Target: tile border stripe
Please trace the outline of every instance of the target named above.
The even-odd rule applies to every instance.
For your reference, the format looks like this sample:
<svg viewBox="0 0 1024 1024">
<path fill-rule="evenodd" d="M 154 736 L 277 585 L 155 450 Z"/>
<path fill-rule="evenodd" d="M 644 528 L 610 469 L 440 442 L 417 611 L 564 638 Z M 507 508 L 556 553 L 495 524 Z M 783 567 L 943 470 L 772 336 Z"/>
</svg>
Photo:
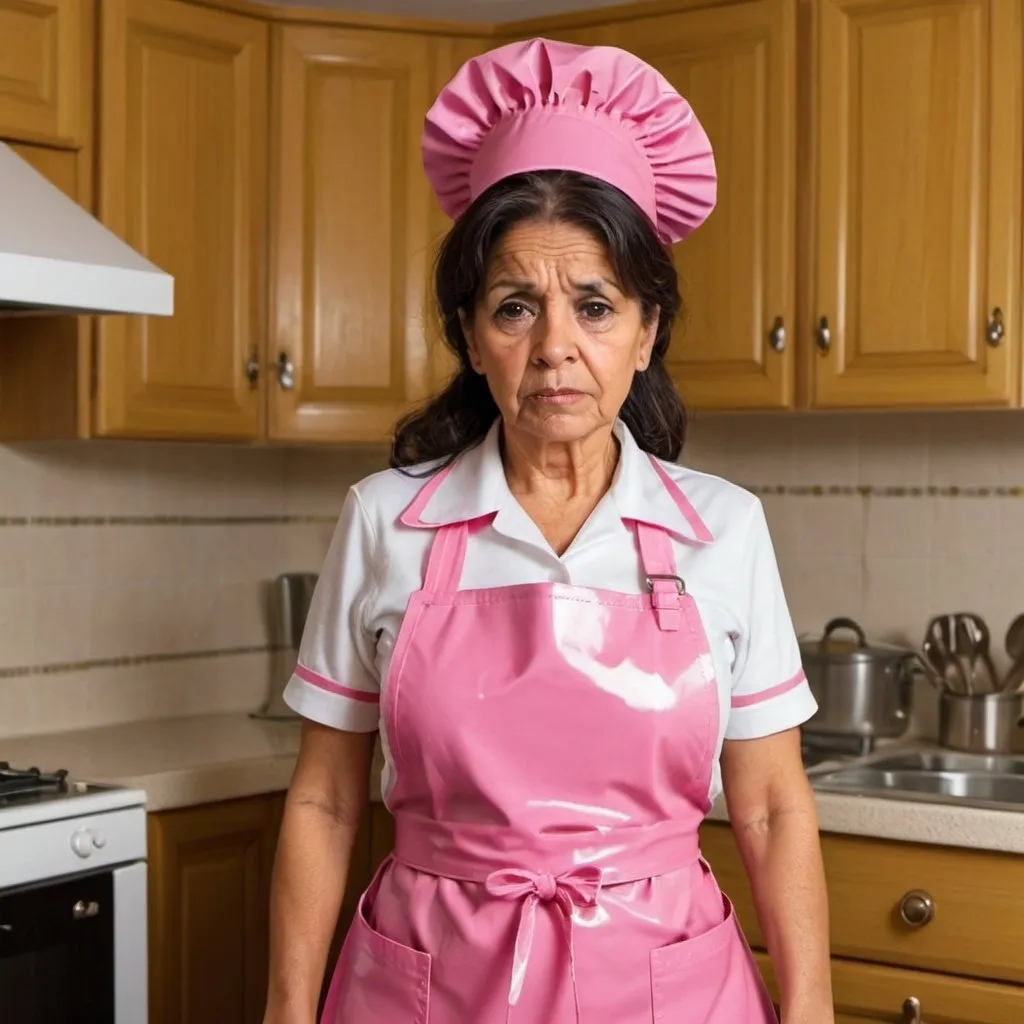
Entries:
<svg viewBox="0 0 1024 1024">
<path fill-rule="evenodd" d="M 337 515 L 207 516 L 184 516 L 167 515 L 139 516 L 0 516 L 0 527 L 160 527 L 298 525 L 336 525 Z M 936 497 L 959 498 L 1024 498 L 1024 485 L 981 487 L 937 486 L 805 485 L 764 485 L 742 484 L 744 488 L 759 496 L 821 497 L 826 496 L 892 498 L 919 498 Z"/>
<path fill-rule="evenodd" d="M 836 496 L 891 498 L 949 497 L 982 498 L 1024 498 L 1024 485 L 983 487 L 935 486 L 890 486 L 880 487 L 862 485 L 746 485 L 746 489 L 757 495 L 777 495 L 809 497 Z"/>
<path fill-rule="evenodd" d="M 336 524 L 337 516 L 319 515 L 225 516 L 181 516 L 165 515 L 143 516 L 81 516 L 0 516 L 0 527 L 66 527 L 89 526 L 211 526 L 236 525 Z"/>
<path fill-rule="evenodd" d="M 20 666 L 0 667 L 0 680 L 48 675 L 66 674 L 104 669 L 136 667 L 144 665 L 269 653 L 285 649 L 271 644 L 176 652 L 163 652 L 139 655 L 92 659 L 70 662 L 62 662 L 31 666 Z"/>
</svg>

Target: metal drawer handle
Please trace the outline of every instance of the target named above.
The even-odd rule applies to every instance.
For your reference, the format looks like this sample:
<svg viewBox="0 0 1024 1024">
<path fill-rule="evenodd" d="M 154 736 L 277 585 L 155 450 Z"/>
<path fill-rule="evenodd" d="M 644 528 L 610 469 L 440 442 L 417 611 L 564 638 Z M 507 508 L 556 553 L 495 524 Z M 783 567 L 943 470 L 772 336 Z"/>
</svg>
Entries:
<svg viewBox="0 0 1024 1024">
<path fill-rule="evenodd" d="M 921 1001 L 915 997 L 908 997 L 903 1004 L 903 1024 L 923 1024 Z"/>
<path fill-rule="evenodd" d="M 832 340 L 828 317 L 822 316 L 819 321 L 815 332 L 817 345 L 820 351 L 827 354 L 830 350 Z"/>
<path fill-rule="evenodd" d="M 244 366 L 244 372 L 247 380 L 252 387 L 256 387 L 258 383 L 260 374 L 260 363 L 257 349 L 254 345 L 250 350 Z"/>
<path fill-rule="evenodd" d="M 1004 338 L 1005 331 L 1003 319 L 1003 314 L 1001 308 L 995 307 L 992 311 L 986 326 L 986 337 L 988 344 L 992 347 L 998 347 Z"/>
<path fill-rule="evenodd" d="M 915 928 L 922 927 L 933 920 L 935 912 L 935 902 L 930 894 L 922 890 L 912 890 L 904 895 L 900 903 L 899 913 L 903 922 L 909 926 Z"/>
<path fill-rule="evenodd" d="M 294 366 L 292 361 L 288 356 L 286 352 L 281 351 L 276 362 L 276 372 L 278 381 L 282 390 L 290 391 L 295 387 Z"/>
</svg>

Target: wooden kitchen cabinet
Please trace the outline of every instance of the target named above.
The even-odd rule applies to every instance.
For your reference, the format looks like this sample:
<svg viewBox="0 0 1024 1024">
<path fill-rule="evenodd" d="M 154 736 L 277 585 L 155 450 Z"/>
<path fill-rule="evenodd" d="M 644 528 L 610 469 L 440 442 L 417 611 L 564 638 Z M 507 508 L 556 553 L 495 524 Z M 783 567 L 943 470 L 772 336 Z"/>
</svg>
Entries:
<svg viewBox="0 0 1024 1024">
<path fill-rule="evenodd" d="M 1019 402 L 1021 340 L 1019 330 L 1022 108 L 1022 11 L 1020 0 L 901 0 L 815 0 L 815 168 L 814 254 L 804 254 L 813 284 L 808 353 L 810 372 L 809 404 L 821 408 L 1012 405 Z"/>
<path fill-rule="evenodd" d="M 270 881 L 280 817 L 281 797 L 275 794 L 149 814 L 148 825 L 150 1024 L 260 1024 L 265 1006 L 268 957 L 268 914 Z"/>
<path fill-rule="evenodd" d="M 0 318 L 0 442 L 32 440 L 42 437 L 72 437 L 89 435 L 91 413 L 90 396 L 93 326 L 91 319 L 58 315 Z M 64 150 L 9 142 L 14 152 L 70 197 L 87 206 L 91 177 L 87 151 Z"/>
<path fill-rule="evenodd" d="M 269 896 L 274 860 L 286 794 L 281 792 L 149 814 L 148 825 L 150 1024 L 261 1024 L 265 1005 L 269 950 Z M 321 996 L 322 1004 L 333 967 L 356 910 L 359 897 L 394 846 L 394 821 L 382 803 L 369 803 L 353 848 L 348 880 Z"/>
<path fill-rule="evenodd" d="M 575 42 L 622 45 L 653 63 L 690 99 L 713 141 L 720 178 L 719 206 L 701 229 L 676 249 L 684 301 L 689 308 L 670 352 L 673 375 L 692 406 L 699 409 L 976 407 L 1020 405 L 1020 290 L 1022 143 L 1022 6 L 1018 0 L 755 0 L 733 3 L 696 0 L 677 13 L 640 17 L 623 10 L 580 13 L 510 27 L 511 37 L 545 34 Z"/>
<path fill-rule="evenodd" d="M 938 974 L 832 959 L 832 979 L 836 1024 L 1017 1024 L 1024 1019 L 1024 988 Z M 755 953 L 755 958 L 774 1000 L 780 997 L 770 958 L 764 953 Z M 915 1018 L 912 1000 L 916 1000 L 921 1015 Z"/>
<path fill-rule="evenodd" d="M 695 7 L 667 15 L 560 33 L 568 41 L 623 46 L 653 65 L 691 102 L 711 140 L 719 176 L 717 208 L 699 230 L 674 249 L 685 309 L 669 352 L 668 368 L 690 406 L 705 409 L 764 409 L 789 407 L 794 402 L 796 118 L 796 0 L 748 0 L 736 4 Z"/>
<path fill-rule="evenodd" d="M 0 0 L 0 139 L 12 139 L 75 149 L 84 143 L 88 134 L 93 30 L 95 14 L 94 0 Z"/>
<path fill-rule="evenodd" d="M 277 440 L 376 441 L 386 438 L 396 418 L 430 392 L 422 316 L 428 232 L 428 188 L 420 163 L 420 131 L 430 100 L 431 46 L 427 36 L 318 26 L 279 26 L 274 29 L 273 206 L 273 283 L 267 362 L 274 379 L 268 382 L 270 438 Z"/>
<path fill-rule="evenodd" d="M 1024 1017 L 1024 866 L 1016 855 L 887 841 L 853 836 L 824 834 L 822 843 L 830 905 L 830 939 L 837 1024 L 911 1024 L 914 1018 L 904 1013 L 904 1004 L 910 996 L 920 1001 L 922 1024 L 1016 1024 Z M 702 850 L 723 889 L 734 902 L 739 920 L 775 999 L 779 996 L 746 876 L 729 826 L 707 822 L 701 832 Z M 934 918 L 915 928 L 901 920 L 900 907 L 907 893 L 927 893 L 934 905 Z"/>
<path fill-rule="evenodd" d="M 260 395 L 252 379 L 264 331 L 267 128 L 268 26 L 258 19 L 169 0 L 105 0 L 101 22 L 100 81 L 99 212 L 102 220 L 132 246 L 175 277 L 174 317 L 105 317 L 98 320 L 96 431 L 97 435 L 254 440 L 260 433 Z"/>
</svg>

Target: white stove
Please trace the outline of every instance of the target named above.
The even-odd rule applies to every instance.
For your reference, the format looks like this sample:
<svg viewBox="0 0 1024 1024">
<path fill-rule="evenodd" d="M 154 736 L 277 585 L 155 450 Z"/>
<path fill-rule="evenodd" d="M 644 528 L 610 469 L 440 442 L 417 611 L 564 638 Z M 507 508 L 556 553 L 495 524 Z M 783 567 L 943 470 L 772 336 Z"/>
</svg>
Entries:
<svg viewBox="0 0 1024 1024">
<path fill-rule="evenodd" d="M 18 769 L 0 761 L 0 994 L 0 1020 L 25 1024 L 145 1024 L 147 1014 L 146 815 L 143 791 L 76 781 L 63 770 Z"/>
</svg>

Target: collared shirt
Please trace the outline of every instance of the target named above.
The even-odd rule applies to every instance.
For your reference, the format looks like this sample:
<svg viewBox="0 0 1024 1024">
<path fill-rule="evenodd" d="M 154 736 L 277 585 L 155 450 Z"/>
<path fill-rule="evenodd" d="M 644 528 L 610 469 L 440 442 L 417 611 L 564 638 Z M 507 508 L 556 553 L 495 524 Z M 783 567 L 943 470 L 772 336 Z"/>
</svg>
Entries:
<svg viewBox="0 0 1024 1024">
<path fill-rule="evenodd" d="M 484 441 L 461 457 L 421 511 L 417 527 L 399 521 L 428 479 L 429 466 L 377 473 L 359 482 L 349 491 L 313 597 L 295 670 L 283 698 L 301 716 L 347 731 L 381 731 L 386 771 L 381 785 L 386 799 L 395 775 L 379 711 L 382 683 L 386 683 L 394 644 L 411 594 L 419 589 L 435 527 L 494 514 L 491 523 L 470 537 L 461 582 L 463 590 L 551 582 L 637 594 L 643 592 L 643 576 L 633 532 L 625 520 L 639 520 L 665 528 L 672 537 L 677 569 L 699 610 L 709 642 L 719 688 L 720 724 L 710 798 L 722 789 L 718 763 L 724 739 L 755 739 L 803 724 L 817 709 L 802 670 L 798 646 L 761 503 L 754 495 L 720 478 L 666 462 L 653 463 L 621 421 L 614 427 L 620 444 L 619 461 L 609 489 L 564 554 L 558 556 L 508 488 L 499 447 L 499 424 L 495 424 Z M 658 470 L 670 476 L 687 499 L 682 508 L 667 490 Z"/>
</svg>

